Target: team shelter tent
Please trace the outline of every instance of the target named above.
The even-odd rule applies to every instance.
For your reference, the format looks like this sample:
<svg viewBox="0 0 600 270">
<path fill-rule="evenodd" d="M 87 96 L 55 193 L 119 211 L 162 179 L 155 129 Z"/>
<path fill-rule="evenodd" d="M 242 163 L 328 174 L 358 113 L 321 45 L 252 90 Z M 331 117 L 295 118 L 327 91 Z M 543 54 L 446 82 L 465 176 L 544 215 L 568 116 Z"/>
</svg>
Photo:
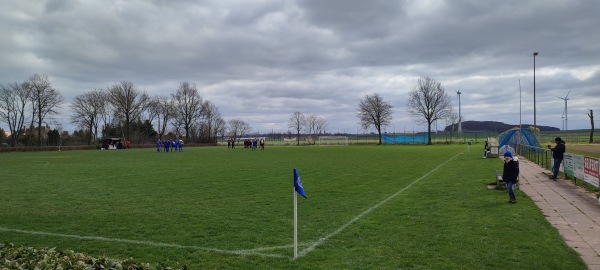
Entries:
<svg viewBox="0 0 600 270">
<path fill-rule="evenodd" d="M 540 147 L 540 145 L 536 135 L 531 131 L 529 129 L 523 128 L 514 127 L 503 132 L 499 134 L 498 139 L 498 145 L 502 148 L 507 148 L 518 149 L 518 145 L 533 147 Z"/>
</svg>

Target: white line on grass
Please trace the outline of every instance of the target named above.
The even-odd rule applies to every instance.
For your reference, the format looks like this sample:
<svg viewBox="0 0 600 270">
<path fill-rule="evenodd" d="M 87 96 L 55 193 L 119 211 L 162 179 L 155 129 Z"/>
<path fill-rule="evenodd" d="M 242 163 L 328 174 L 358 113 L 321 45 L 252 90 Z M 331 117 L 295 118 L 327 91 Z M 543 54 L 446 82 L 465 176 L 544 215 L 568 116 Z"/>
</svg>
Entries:
<svg viewBox="0 0 600 270">
<path fill-rule="evenodd" d="M 283 246 L 279 246 L 265 247 L 261 247 L 252 249 L 238 250 L 234 250 L 237 252 L 253 252 L 270 250 L 283 249 L 289 249 L 293 248 L 293 245 L 287 245 Z"/>
<path fill-rule="evenodd" d="M 433 173 L 453 159 L 457 157 L 461 153 L 459 153 L 427 173 L 419 178 L 415 180 L 408 185 L 392 195 L 368 209 L 356 216 L 336 230 L 314 242 L 309 246 L 303 250 L 298 253 L 298 258 L 304 256 L 308 253 L 312 251 L 317 247 L 322 244 L 330 238 L 337 235 L 349 226 L 360 219 L 367 214 L 374 210 L 383 205 L 403 192 L 408 189 L 416 183 Z"/>
<path fill-rule="evenodd" d="M 57 237 L 72 238 L 83 240 L 90 240 L 125 243 L 159 247 L 177 248 L 180 249 L 190 249 L 220 253 L 238 255 L 250 255 L 264 257 L 268 257 L 289 258 L 291 257 L 278 254 L 267 254 L 258 252 L 256 251 L 264 250 L 281 248 L 283 247 L 262 248 L 250 250 L 224 250 L 220 249 L 203 247 L 182 245 L 147 241 L 133 240 L 117 238 L 112 238 L 93 236 L 86 236 L 67 234 L 43 232 L 37 231 L 14 229 L 4 227 L 0 227 L 0 231 L 20 233 L 36 235 L 41 235 Z"/>
</svg>

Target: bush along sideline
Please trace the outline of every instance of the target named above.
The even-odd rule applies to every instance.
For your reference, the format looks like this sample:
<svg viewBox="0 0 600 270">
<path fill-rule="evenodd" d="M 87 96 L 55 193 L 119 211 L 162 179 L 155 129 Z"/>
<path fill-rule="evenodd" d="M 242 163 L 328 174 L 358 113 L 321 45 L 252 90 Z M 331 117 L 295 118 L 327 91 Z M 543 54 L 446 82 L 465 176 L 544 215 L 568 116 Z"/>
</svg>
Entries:
<svg viewBox="0 0 600 270">
<path fill-rule="evenodd" d="M 107 269 L 156 270 L 187 269 L 187 266 L 178 266 L 175 268 L 159 264 L 152 266 L 150 264 L 137 262 L 132 259 L 121 260 L 106 258 L 97 258 L 70 250 L 63 251 L 59 251 L 53 248 L 16 247 L 11 243 L 0 244 L 0 269 Z"/>
</svg>

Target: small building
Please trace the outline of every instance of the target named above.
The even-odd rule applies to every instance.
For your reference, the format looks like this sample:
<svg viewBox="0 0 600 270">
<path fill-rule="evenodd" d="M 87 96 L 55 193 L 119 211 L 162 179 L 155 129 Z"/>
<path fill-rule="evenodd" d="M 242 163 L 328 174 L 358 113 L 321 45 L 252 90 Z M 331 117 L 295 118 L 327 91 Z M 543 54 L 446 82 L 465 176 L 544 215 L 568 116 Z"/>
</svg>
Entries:
<svg viewBox="0 0 600 270">
<path fill-rule="evenodd" d="M 498 157 L 499 155 L 499 144 L 498 140 L 494 137 L 488 137 L 486 141 L 486 145 L 487 157 Z"/>
</svg>

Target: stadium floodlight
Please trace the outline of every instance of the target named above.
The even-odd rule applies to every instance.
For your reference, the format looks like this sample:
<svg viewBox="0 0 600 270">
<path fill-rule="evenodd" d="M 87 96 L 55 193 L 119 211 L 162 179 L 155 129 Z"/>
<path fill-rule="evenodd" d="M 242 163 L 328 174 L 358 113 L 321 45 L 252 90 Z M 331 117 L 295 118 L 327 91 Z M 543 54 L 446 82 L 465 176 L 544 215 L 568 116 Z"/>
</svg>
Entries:
<svg viewBox="0 0 600 270">
<path fill-rule="evenodd" d="M 537 132 L 536 115 L 536 82 L 535 73 L 536 61 L 535 63 L 536 56 L 540 53 L 538 52 L 533 52 L 534 68 L 533 66 L 534 76 L 534 89 L 533 93 L 534 101 L 534 132 L 537 136 Z"/>
</svg>

